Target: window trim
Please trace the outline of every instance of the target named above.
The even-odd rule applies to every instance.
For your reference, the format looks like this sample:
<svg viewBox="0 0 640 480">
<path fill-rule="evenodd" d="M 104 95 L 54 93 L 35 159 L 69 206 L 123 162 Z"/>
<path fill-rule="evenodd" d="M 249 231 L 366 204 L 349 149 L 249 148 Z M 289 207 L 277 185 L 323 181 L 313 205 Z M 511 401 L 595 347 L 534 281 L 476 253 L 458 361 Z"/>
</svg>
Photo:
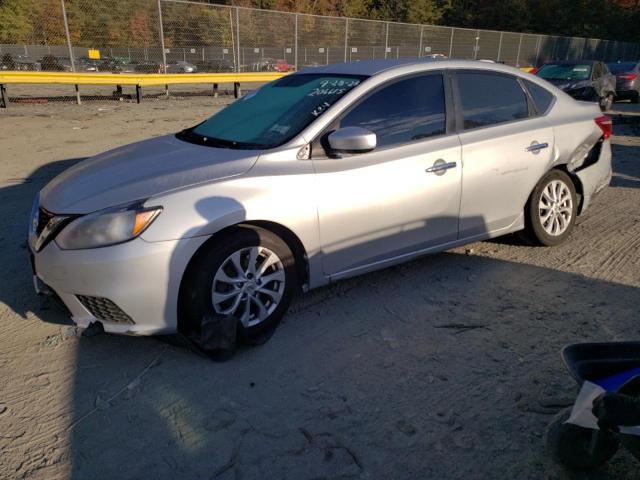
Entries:
<svg viewBox="0 0 640 480">
<path fill-rule="evenodd" d="M 522 87 L 525 91 L 528 96 L 531 103 L 532 108 L 535 113 L 532 118 L 539 117 L 546 117 L 555 105 L 557 98 L 555 94 L 546 88 L 533 82 L 530 80 L 519 77 Z M 532 83 L 543 89 L 549 93 L 553 97 L 547 108 L 543 113 L 539 110 L 537 105 L 530 90 L 527 85 L 528 83 Z"/>
<path fill-rule="evenodd" d="M 383 82 L 369 90 L 341 112 L 319 133 L 308 143 L 311 145 L 311 159 L 315 160 L 331 158 L 342 158 L 348 156 L 358 156 L 363 154 L 341 154 L 339 157 L 327 155 L 324 146 L 323 148 L 325 155 L 314 156 L 314 150 L 313 146 L 328 136 L 328 134 L 335 130 L 336 123 L 370 97 L 381 90 L 398 82 L 410 79 L 416 77 L 420 77 L 438 75 L 442 76 L 445 108 L 445 133 L 411 141 L 382 147 L 376 147 L 372 152 L 386 151 L 391 149 L 403 147 L 442 138 L 457 133 L 455 125 L 455 109 L 453 101 L 453 94 L 449 71 L 448 69 L 438 69 L 413 72 L 398 76 Z"/>
<path fill-rule="evenodd" d="M 456 112 L 457 134 L 502 126 L 530 120 L 538 116 L 536 111 L 535 104 L 532 100 L 528 92 L 520 81 L 521 77 L 504 72 L 489 70 L 463 68 L 465 69 L 452 69 L 454 101 L 456 105 Z M 527 106 L 528 116 L 525 118 L 517 119 L 499 123 L 470 128 L 464 128 L 464 121 L 460 88 L 457 75 L 461 73 L 484 74 L 504 77 L 515 80 L 520 87 L 524 95 Z"/>
</svg>

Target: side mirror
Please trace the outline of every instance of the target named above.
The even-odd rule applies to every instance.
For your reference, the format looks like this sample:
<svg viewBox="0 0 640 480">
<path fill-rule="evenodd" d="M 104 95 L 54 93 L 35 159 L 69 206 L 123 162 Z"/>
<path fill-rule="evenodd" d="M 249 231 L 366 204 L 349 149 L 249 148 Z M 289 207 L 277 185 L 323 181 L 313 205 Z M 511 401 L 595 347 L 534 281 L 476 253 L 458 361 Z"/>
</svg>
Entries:
<svg viewBox="0 0 640 480">
<path fill-rule="evenodd" d="M 374 150 L 377 144 L 377 139 L 376 134 L 364 128 L 354 126 L 341 128 L 329 134 L 327 139 L 329 146 L 334 152 L 341 153 L 362 153 Z"/>
</svg>

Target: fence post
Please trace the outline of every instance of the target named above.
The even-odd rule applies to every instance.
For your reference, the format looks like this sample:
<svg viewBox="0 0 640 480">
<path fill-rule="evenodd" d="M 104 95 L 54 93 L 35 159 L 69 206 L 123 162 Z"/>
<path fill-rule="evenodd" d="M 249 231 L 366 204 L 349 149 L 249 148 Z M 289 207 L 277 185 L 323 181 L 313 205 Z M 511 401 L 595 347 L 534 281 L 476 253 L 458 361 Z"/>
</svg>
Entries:
<svg viewBox="0 0 640 480">
<path fill-rule="evenodd" d="M 294 49 L 295 47 L 294 58 L 294 67 L 297 72 L 298 68 L 298 13 L 296 13 L 295 16 L 295 42 Z"/>
<path fill-rule="evenodd" d="M 233 18 L 232 11 L 233 10 L 229 9 L 230 27 L 231 41 L 233 60 L 235 66 L 234 68 L 237 73 L 238 71 L 238 65 L 237 61 L 238 57 L 236 55 L 236 46 L 234 30 L 233 23 Z M 223 52 L 223 59 L 225 58 Z"/>
<path fill-rule="evenodd" d="M 72 45 L 71 42 L 65 4 L 65 0 L 61 0 L 61 6 L 65 32 L 69 54 L 70 58 L 71 68 L 74 73 L 76 71 Z M 78 85 L 75 85 L 75 88 L 77 104 L 80 105 L 81 101 Z"/>
<path fill-rule="evenodd" d="M 166 75 L 167 71 L 166 53 L 164 40 L 163 23 L 162 15 L 161 0 L 157 0 L 158 15 L 159 25 L 159 29 L 160 41 L 162 53 L 163 71 Z M 167 93 L 168 95 L 168 90 Z"/>
<path fill-rule="evenodd" d="M 495 61 L 499 62 L 500 60 L 501 52 L 503 37 L 503 32 L 500 32 L 499 46 L 498 49 L 497 60 Z"/>
<path fill-rule="evenodd" d="M 388 42 L 389 26 L 389 22 L 386 22 L 385 44 L 384 58 L 386 59 L 387 57 Z"/>
<path fill-rule="evenodd" d="M 516 62 L 516 67 L 519 67 L 519 60 L 521 51 L 521 47 L 523 36 L 523 34 L 520 34 L 519 42 L 518 47 Z"/>
<path fill-rule="evenodd" d="M 584 39 L 580 56 L 581 61 L 583 58 L 584 60 L 584 55 L 586 47 L 587 42 L 587 38 L 584 38 Z"/>
<path fill-rule="evenodd" d="M 345 30 L 344 49 L 344 62 L 347 62 L 347 58 L 348 40 L 348 33 L 349 17 L 345 18 Z"/>
<path fill-rule="evenodd" d="M 542 41 L 541 42 L 542 38 L 539 34 L 538 36 L 536 48 L 536 53 L 535 62 L 534 66 L 537 67 L 539 63 L 539 56 L 540 48 Z"/>
<path fill-rule="evenodd" d="M 236 54 L 238 55 L 237 72 L 241 72 L 240 48 L 240 38 L 239 17 L 239 9 L 240 8 L 236 7 L 236 42 L 237 46 L 236 48 L 238 53 Z"/>
<path fill-rule="evenodd" d="M 418 58 L 421 58 L 422 56 L 422 49 L 423 37 L 424 25 L 421 25 L 420 36 L 419 43 L 419 47 Z"/>
<path fill-rule="evenodd" d="M 449 53 L 448 57 L 451 58 L 452 54 L 453 42 L 454 34 L 454 30 L 452 27 L 451 29 L 450 46 Z"/>
<path fill-rule="evenodd" d="M 474 60 L 476 60 L 479 46 L 480 31 L 478 30 L 476 30 L 475 44 L 474 47 Z"/>
</svg>

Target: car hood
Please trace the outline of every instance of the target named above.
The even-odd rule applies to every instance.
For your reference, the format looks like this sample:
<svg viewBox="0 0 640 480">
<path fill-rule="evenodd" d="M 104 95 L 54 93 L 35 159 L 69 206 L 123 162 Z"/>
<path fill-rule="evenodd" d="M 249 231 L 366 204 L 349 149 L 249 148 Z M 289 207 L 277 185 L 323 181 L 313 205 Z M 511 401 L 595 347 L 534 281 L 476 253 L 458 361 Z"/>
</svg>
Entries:
<svg viewBox="0 0 640 480">
<path fill-rule="evenodd" d="M 100 154 L 80 162 L 53 179 L 40 193 L 40 204 L 48 211 L 59 214 L 83 214 L 144 199 L 176 189 L 243 174 L 254 165 L 258 157 L 258 151 L 238 150 L 208 147 L 192 144 L 178 139 L 172 134 L 127 145 Z"/>
</svg>

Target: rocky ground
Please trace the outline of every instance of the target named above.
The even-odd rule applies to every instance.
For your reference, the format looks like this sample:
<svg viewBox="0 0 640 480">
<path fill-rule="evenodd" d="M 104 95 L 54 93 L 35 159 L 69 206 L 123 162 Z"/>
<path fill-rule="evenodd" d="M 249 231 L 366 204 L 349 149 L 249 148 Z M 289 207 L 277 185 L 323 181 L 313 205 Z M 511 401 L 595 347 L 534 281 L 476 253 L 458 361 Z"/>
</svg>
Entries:
<svg viewBox="0 0 640 480">
<path fill-rule="evenodd" d="M 612 184 L 580 221 L 567 244 L 551 249 L 527 247 L 510 237 L 472 245 L 343 282 L 300 297 L 272 339 L 261 347 L 242 349 L 230 363 L 215 363 L 161 339 L 110 336 L 81 337 L 68 323 L 66 312 L 50 299 L 34 296 L 25 248 L 26 225 L 33 196 L 53 176 L 79 159 L 115 146 L 194 125 L 230 99 L 226 97 L 147 99 L 140 105 L 112 102 L 73 104 L 13 105 L 0 112 L 0 213 L 5 225 L 0 231 L 0 452 L 0 478 L 90 478 L 317 479 L 321 478 L 570 479 L 548 460 L 544 446 L 544 429 L 555 413 L 574 399 L 575 387 L 562 365 L 558 352 L 567 342 L 638 339 L 640 314 L 640 131 L 638 109 L 626 104 L 615 105 L 614 176 Z M 640 470 L 629 456 L 621 452 L 600 472 L 575 478 L 607 479 L 640 478 Z"/>
</svg>

